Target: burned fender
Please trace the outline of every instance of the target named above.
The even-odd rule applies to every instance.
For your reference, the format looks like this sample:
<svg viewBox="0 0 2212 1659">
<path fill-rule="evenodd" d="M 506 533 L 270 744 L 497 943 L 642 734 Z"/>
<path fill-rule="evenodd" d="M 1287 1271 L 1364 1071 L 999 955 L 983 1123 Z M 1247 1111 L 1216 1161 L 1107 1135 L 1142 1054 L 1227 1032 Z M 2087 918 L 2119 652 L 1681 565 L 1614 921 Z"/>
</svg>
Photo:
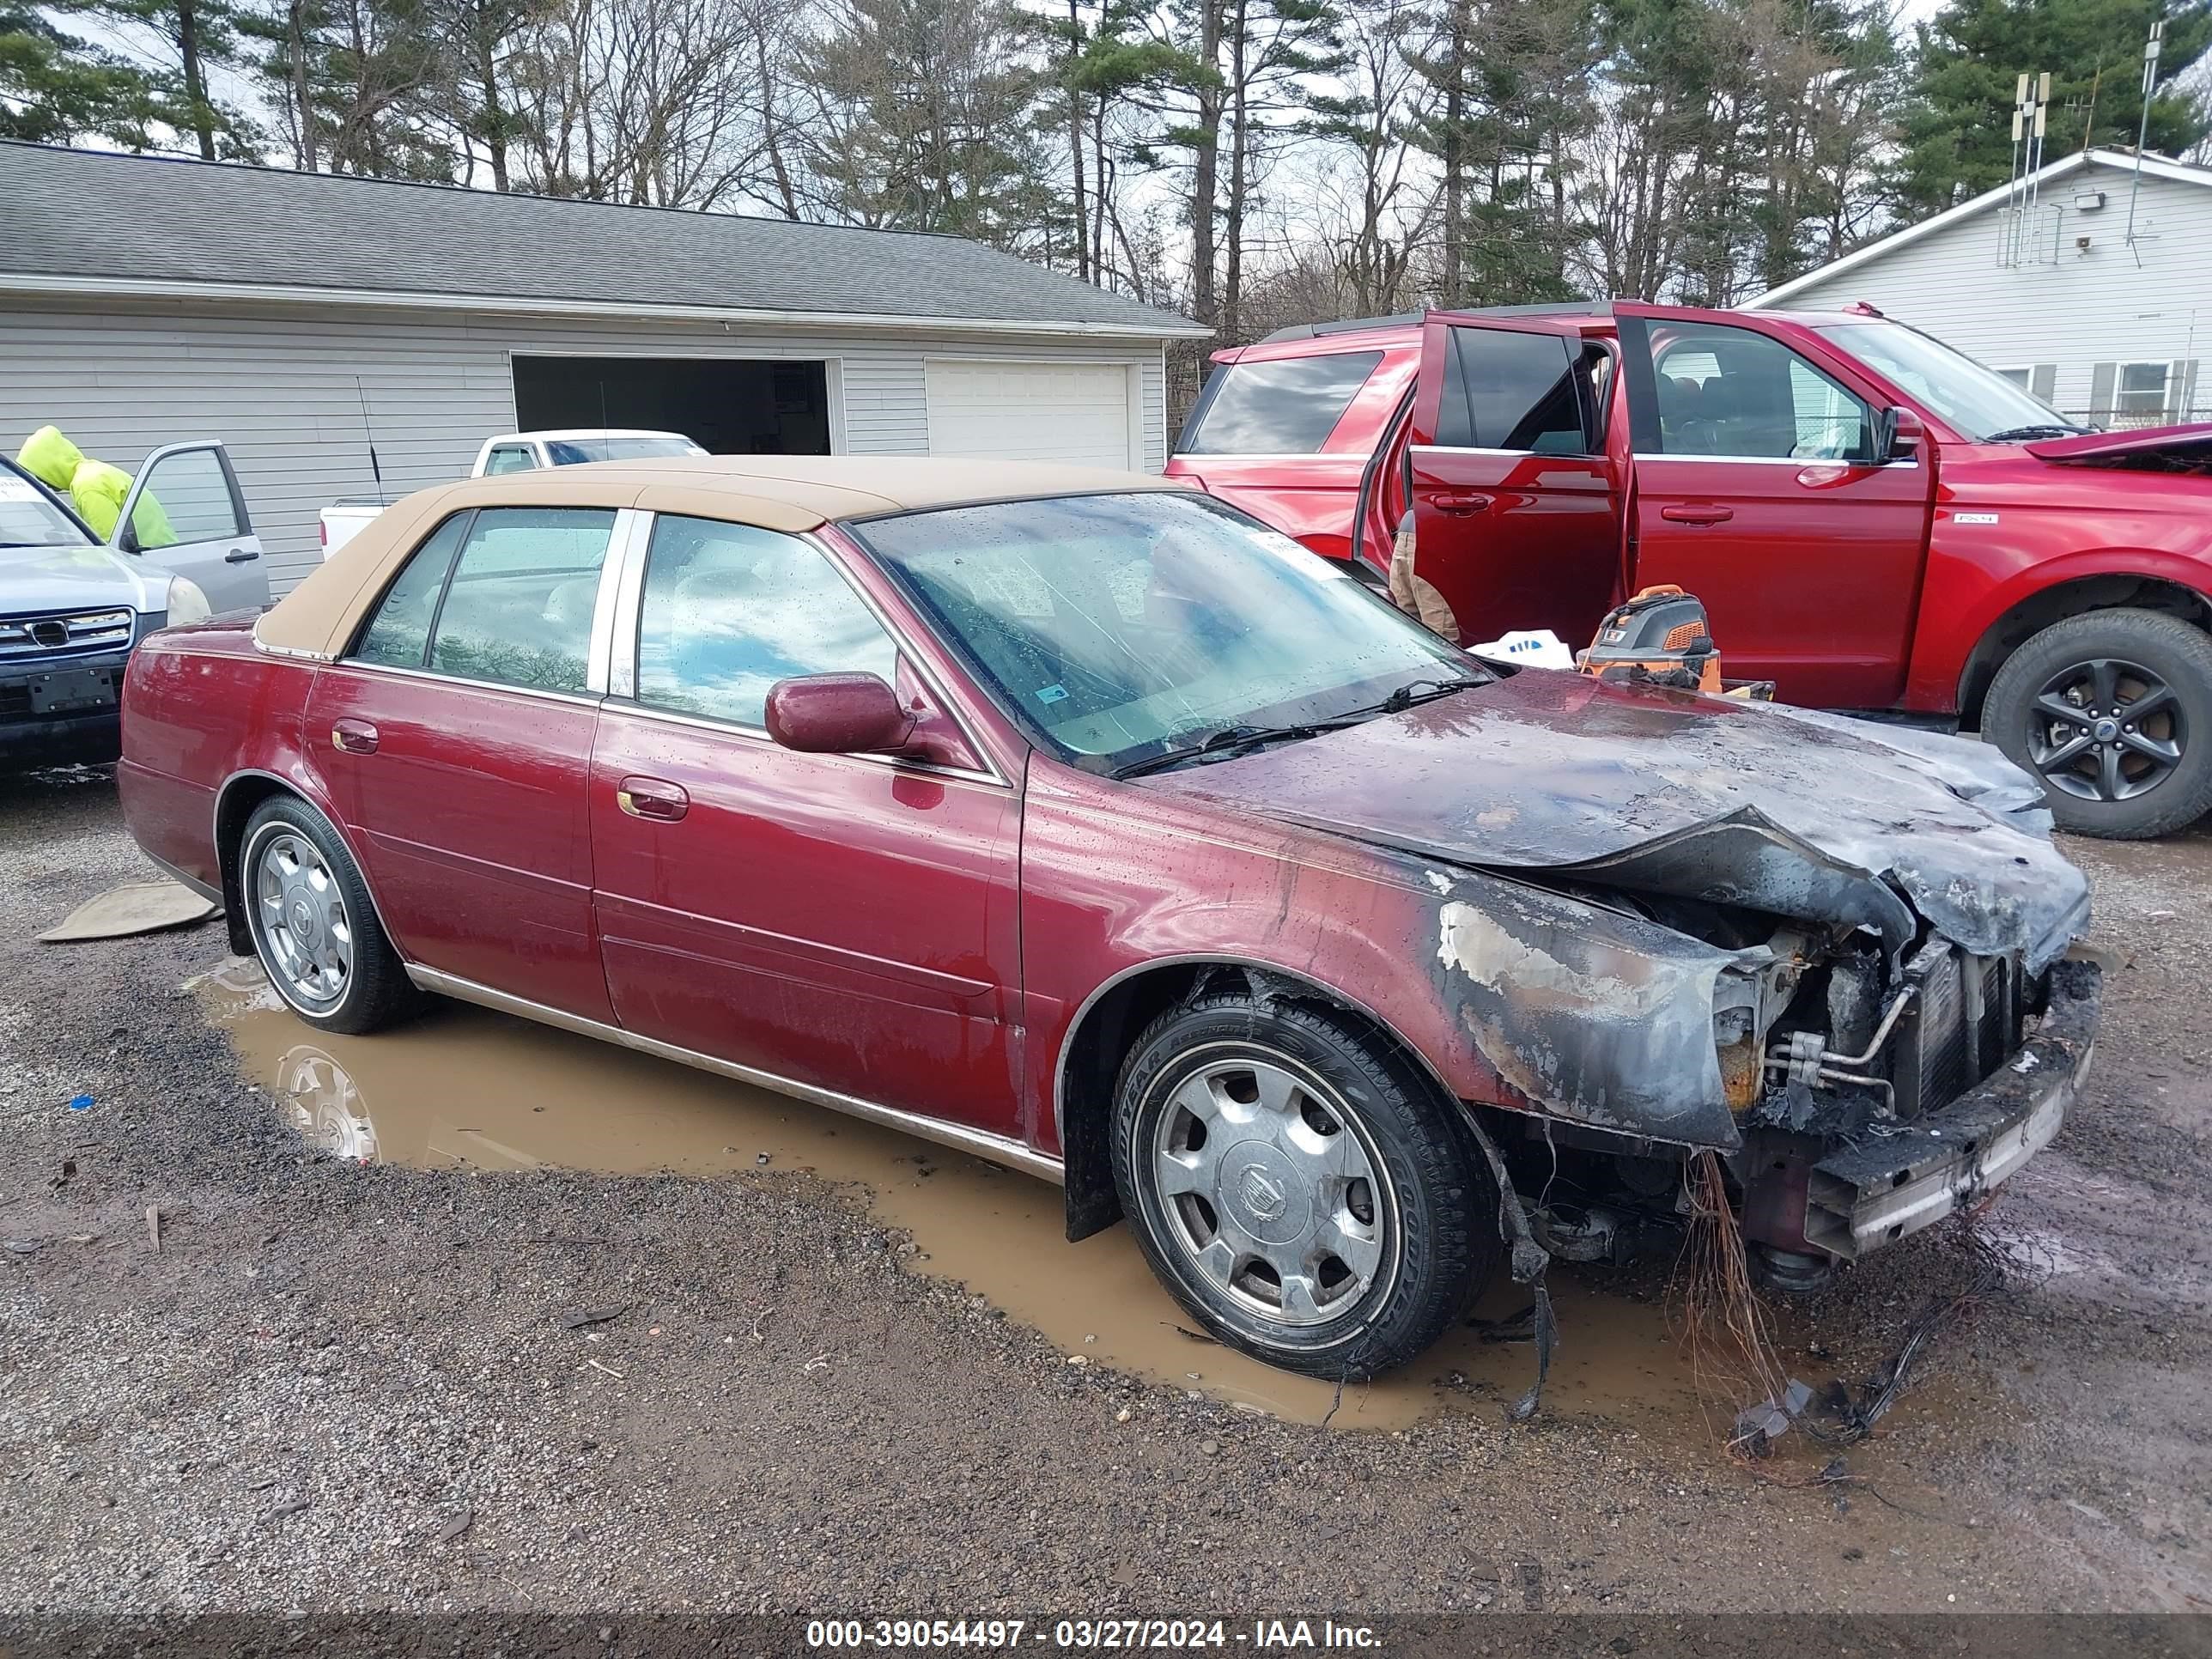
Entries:
<svg viewBox="0 0 2212 1659">
<path fill-rule="evenodd" d="M 1596 1127 L 1677 1144 L 1734 1149 L 1741 1137 L 1728 1108 L 1714 1024 L 1727 978 L 1741 981 L 1765 953 L 1721 950 L 1632 915 L 1506 881 L 1437 872 L 1436 952 L 1438 989 L 1485 1061 L 1510 1089 L 1542 1113 Z"/>
</svg>

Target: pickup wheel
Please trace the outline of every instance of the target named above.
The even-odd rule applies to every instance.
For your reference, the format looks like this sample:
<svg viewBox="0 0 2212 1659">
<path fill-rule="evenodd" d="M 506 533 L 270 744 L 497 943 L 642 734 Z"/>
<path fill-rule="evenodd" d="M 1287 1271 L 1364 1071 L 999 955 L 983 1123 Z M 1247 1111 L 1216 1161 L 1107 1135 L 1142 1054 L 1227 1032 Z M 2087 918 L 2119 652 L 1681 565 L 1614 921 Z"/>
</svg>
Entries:
<svg viewBox="0 0 2212 1659">
<path fill-rule="evenodd" d="M 1314 1005 L 1261 1001 L 1243 991 L 1207 994 L 1160 1015 L 1130 1050 L 1117 1085 L 1112 1152 L 1121 1203 L 1152 1267 L 1170 1291 L 1220 1342 L 1274 1366 L 1333 1380 L 1359 1381 L 1413 1359 L 1447 1329 L 1491 1274 L 1498 1257 L 1497 1189 L 1459 1112 L 1413 1065 L 1350 1017 Z"/>
<path fill-rule="evenodd" d="M 277 994 L 298 1017 L 321 1029 L 348 1034 L 368 1033 L 412 1012 L 422 1000 L 380 926 L 364 882 L 337 836 L 314 810 L 294 797 L 276 796 L 259 805 L 249 820 L 240 846 L 238 891 L 258 956 Z"/>
<path fill-rule="evenodd" d="M 2146 611 L 2119 608 L 2070 617 L 2032 635 L 2002 666 L 1984 704 L 1983 730 L 2013 761 L 2039 775 L 2058 827 L 2082 835 L 2116 839 L 2149 838 L 2185 827 L 2212 809 L 2212 637 L 2176 617 Z"/>
</svg>

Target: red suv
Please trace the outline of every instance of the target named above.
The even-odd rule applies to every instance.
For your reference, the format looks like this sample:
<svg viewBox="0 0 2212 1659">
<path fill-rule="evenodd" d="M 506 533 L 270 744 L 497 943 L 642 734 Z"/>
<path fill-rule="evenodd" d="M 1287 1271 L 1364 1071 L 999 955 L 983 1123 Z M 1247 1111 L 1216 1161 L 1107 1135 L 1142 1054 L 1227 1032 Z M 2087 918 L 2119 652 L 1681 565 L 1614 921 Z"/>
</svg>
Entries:
<svg viewBox="0 0 2212 1659">
<path fill-rule="evenodd" d="M 1462 643 L 1546 626 L 1579 645 L 1616 599 L 1650 583 L 1675 582 L 1705 600 L 1731 677 L 1774 679 L 1784 699 L 1819 708 L 1907 714 L 1976 726 L 2040 776 L 2062 826 L 2112 837 L 2155 836 L 2193 821 L 2212 803 L 2212 424 L 2109 434 L 2079 428 L 2008 380 L 1868 307 L 1832 313 L 1730 313 L 1626 302 L 1419 315 L 1285 330 L 1255 345 L 1223 352 L 1168 468 L 1381 582 L 1399 520 L 1410 504 L 1417 527 L 1415 572 L 1448 609 Z"/>
</svg>

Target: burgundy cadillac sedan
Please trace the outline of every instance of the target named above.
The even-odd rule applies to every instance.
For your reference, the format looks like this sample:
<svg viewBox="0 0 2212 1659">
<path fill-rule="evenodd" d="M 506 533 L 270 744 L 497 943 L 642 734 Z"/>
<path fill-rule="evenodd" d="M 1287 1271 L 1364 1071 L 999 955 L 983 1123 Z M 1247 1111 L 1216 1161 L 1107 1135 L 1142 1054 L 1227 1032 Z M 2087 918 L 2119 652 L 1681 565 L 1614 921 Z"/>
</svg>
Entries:
<svg viewBox="0 0 2212 1659">
<path fill-rule="evenodd" d="M 1281 1366 L 1354 1379 L 1407 1360 L 1450 1323 L 1513 1240 L 1515 1271 L 1621 1253 L 1676 1217 L 1686 1158 L 1717 1153 L 1747 1237 L 1778 1280 L 1800 1284 L 1970 1202 L 2057 1134 L 2091 1045 L 2096 969 L 2063 958 L 2088 915 L 2084 880 L 2051 847 L 2035 785 L 1990 749 L 1807 714 L 1479 661 L 1430 635 L 1336 566 L 1215 501 L 1134 474 L 932 459 L 758 458 L 618 463 L 465 482 L 394 506 L 269 614 L 160 632 L 131 659 L 119 785 L 132 834 L 158 863 L 225 902 L 234 940 L 308 1024 L 363 1033 L 442 994 L 565 1027 L 881 1121 L 1064 1182 L 1071 1238 L 1127 1218 L 1167 1288 L 1220 1340 Z"/>
</svg>

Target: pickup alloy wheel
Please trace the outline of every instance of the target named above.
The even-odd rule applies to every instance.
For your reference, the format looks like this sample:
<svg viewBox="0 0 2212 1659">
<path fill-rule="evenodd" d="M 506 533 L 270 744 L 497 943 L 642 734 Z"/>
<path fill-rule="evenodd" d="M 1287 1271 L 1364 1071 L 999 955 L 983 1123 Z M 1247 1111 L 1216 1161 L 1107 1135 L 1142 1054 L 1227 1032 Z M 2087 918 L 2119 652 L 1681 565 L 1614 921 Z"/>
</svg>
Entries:
<svg viewBox="0 0 2212 1659">
<path fill-rule="evenodd" d="M 2158 836 L 2187 825 L 2212 807 L 2212 638 L 2178 617 L 2143 611 L 2113 610 L 2069 618 L 2031 637 L 2006 663 L 1991 686 L 1984 714 L 1984 728 L 2012 759 L 2039 775 L 2057 825 L 2078 833 L 2123 839 Z"/>
<path fill-rule="evenodd" d="M 1496 1190 L 1455 1103 L 1445 1099 L 1403 1056 L 1346 1014 L 1312 1003 L 1258 1000 L 1242 989 L 1205 994 L 1156 1019 L 1129 1054 L 1117 1089 L 1114 1164 L 1125 1211 L 1153 1269 L 1170 1291 L 1218 1340 L 1270 1364 L 1332 1379 L 1359 1380 L 1412 1359 L 1446 1329 L 1489 1273 L 1498 1256 Z"/>
</svg>

